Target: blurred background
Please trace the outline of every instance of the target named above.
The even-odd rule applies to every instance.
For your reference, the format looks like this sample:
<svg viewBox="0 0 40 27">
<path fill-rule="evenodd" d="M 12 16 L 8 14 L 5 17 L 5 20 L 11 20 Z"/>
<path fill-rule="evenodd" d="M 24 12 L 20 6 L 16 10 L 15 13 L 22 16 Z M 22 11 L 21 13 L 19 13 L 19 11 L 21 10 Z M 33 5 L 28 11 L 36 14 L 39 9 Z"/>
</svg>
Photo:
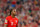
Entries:
<svg viewBox="0 0 40 27">
<path fill-rule="evenodd" d="M 0 27 L 4 27 L 4 22 L 6 18 L 6 17 L 10 15 L 10 10 L 14 8 L 18 9 L 17 10 L 17 16 L 16 16 L 19 20 L 18 27 L 40 27 L 40 0 L 0 0 Z"/>
</svg>

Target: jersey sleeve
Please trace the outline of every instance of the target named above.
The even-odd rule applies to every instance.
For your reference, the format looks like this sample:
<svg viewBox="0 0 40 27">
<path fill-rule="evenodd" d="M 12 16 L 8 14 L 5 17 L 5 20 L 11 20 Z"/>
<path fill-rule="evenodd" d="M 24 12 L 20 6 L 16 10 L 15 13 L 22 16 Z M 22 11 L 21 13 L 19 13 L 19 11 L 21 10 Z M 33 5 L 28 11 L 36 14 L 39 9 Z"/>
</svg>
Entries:
<svg viewBox="0 0 40 27">
<path fill-rule="evenodd" d="M 8 24 L 8 17 L 6 17 L 5 22 L 5 24 Z"/>
</svg>

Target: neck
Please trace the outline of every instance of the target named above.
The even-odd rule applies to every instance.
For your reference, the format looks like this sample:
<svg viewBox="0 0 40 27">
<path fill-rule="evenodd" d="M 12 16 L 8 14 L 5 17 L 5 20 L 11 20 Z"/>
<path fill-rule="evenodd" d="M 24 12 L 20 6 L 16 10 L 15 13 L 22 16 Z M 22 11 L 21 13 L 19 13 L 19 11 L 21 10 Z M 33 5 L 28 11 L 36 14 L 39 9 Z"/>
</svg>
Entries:
<svg viewBox="0 0 40 27">
<path fill-rule="evenodd" d="M 16 16 L 12 15 L 11 14 L 12 18 L 16 18 L 14 17 Z"/>
</svg>

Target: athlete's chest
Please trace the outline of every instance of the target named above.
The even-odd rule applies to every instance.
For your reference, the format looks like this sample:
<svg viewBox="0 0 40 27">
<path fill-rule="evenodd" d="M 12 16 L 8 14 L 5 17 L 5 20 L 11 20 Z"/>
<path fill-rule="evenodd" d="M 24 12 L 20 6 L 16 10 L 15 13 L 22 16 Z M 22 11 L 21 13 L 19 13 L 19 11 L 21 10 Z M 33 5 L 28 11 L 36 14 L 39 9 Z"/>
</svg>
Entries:
<svg viewBox="0 0 40 27">
<path fill-rule="evenodd" d="M 9 19 L 9 24 L 14 25 L 16 25 L 18 21 L 15 19 Z"/>
</svg>

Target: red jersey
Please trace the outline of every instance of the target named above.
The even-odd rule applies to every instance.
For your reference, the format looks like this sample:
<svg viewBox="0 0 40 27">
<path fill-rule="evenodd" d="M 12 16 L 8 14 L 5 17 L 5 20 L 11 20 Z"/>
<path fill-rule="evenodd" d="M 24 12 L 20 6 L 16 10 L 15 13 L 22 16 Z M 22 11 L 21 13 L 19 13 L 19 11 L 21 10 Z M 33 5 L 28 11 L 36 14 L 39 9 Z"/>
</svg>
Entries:
<svg viewBox="0 0 40 27">
<path fill-rule="evenodd" d="M 7 27 L 16 27 L 18 24 L 18 20 L 15 16 L 15 18 L 10 17 L 12 16 L 7 16 L 9 17 L 6 17 L 5 24 L 9 24 L 8 25 Z"/>
</svg>

